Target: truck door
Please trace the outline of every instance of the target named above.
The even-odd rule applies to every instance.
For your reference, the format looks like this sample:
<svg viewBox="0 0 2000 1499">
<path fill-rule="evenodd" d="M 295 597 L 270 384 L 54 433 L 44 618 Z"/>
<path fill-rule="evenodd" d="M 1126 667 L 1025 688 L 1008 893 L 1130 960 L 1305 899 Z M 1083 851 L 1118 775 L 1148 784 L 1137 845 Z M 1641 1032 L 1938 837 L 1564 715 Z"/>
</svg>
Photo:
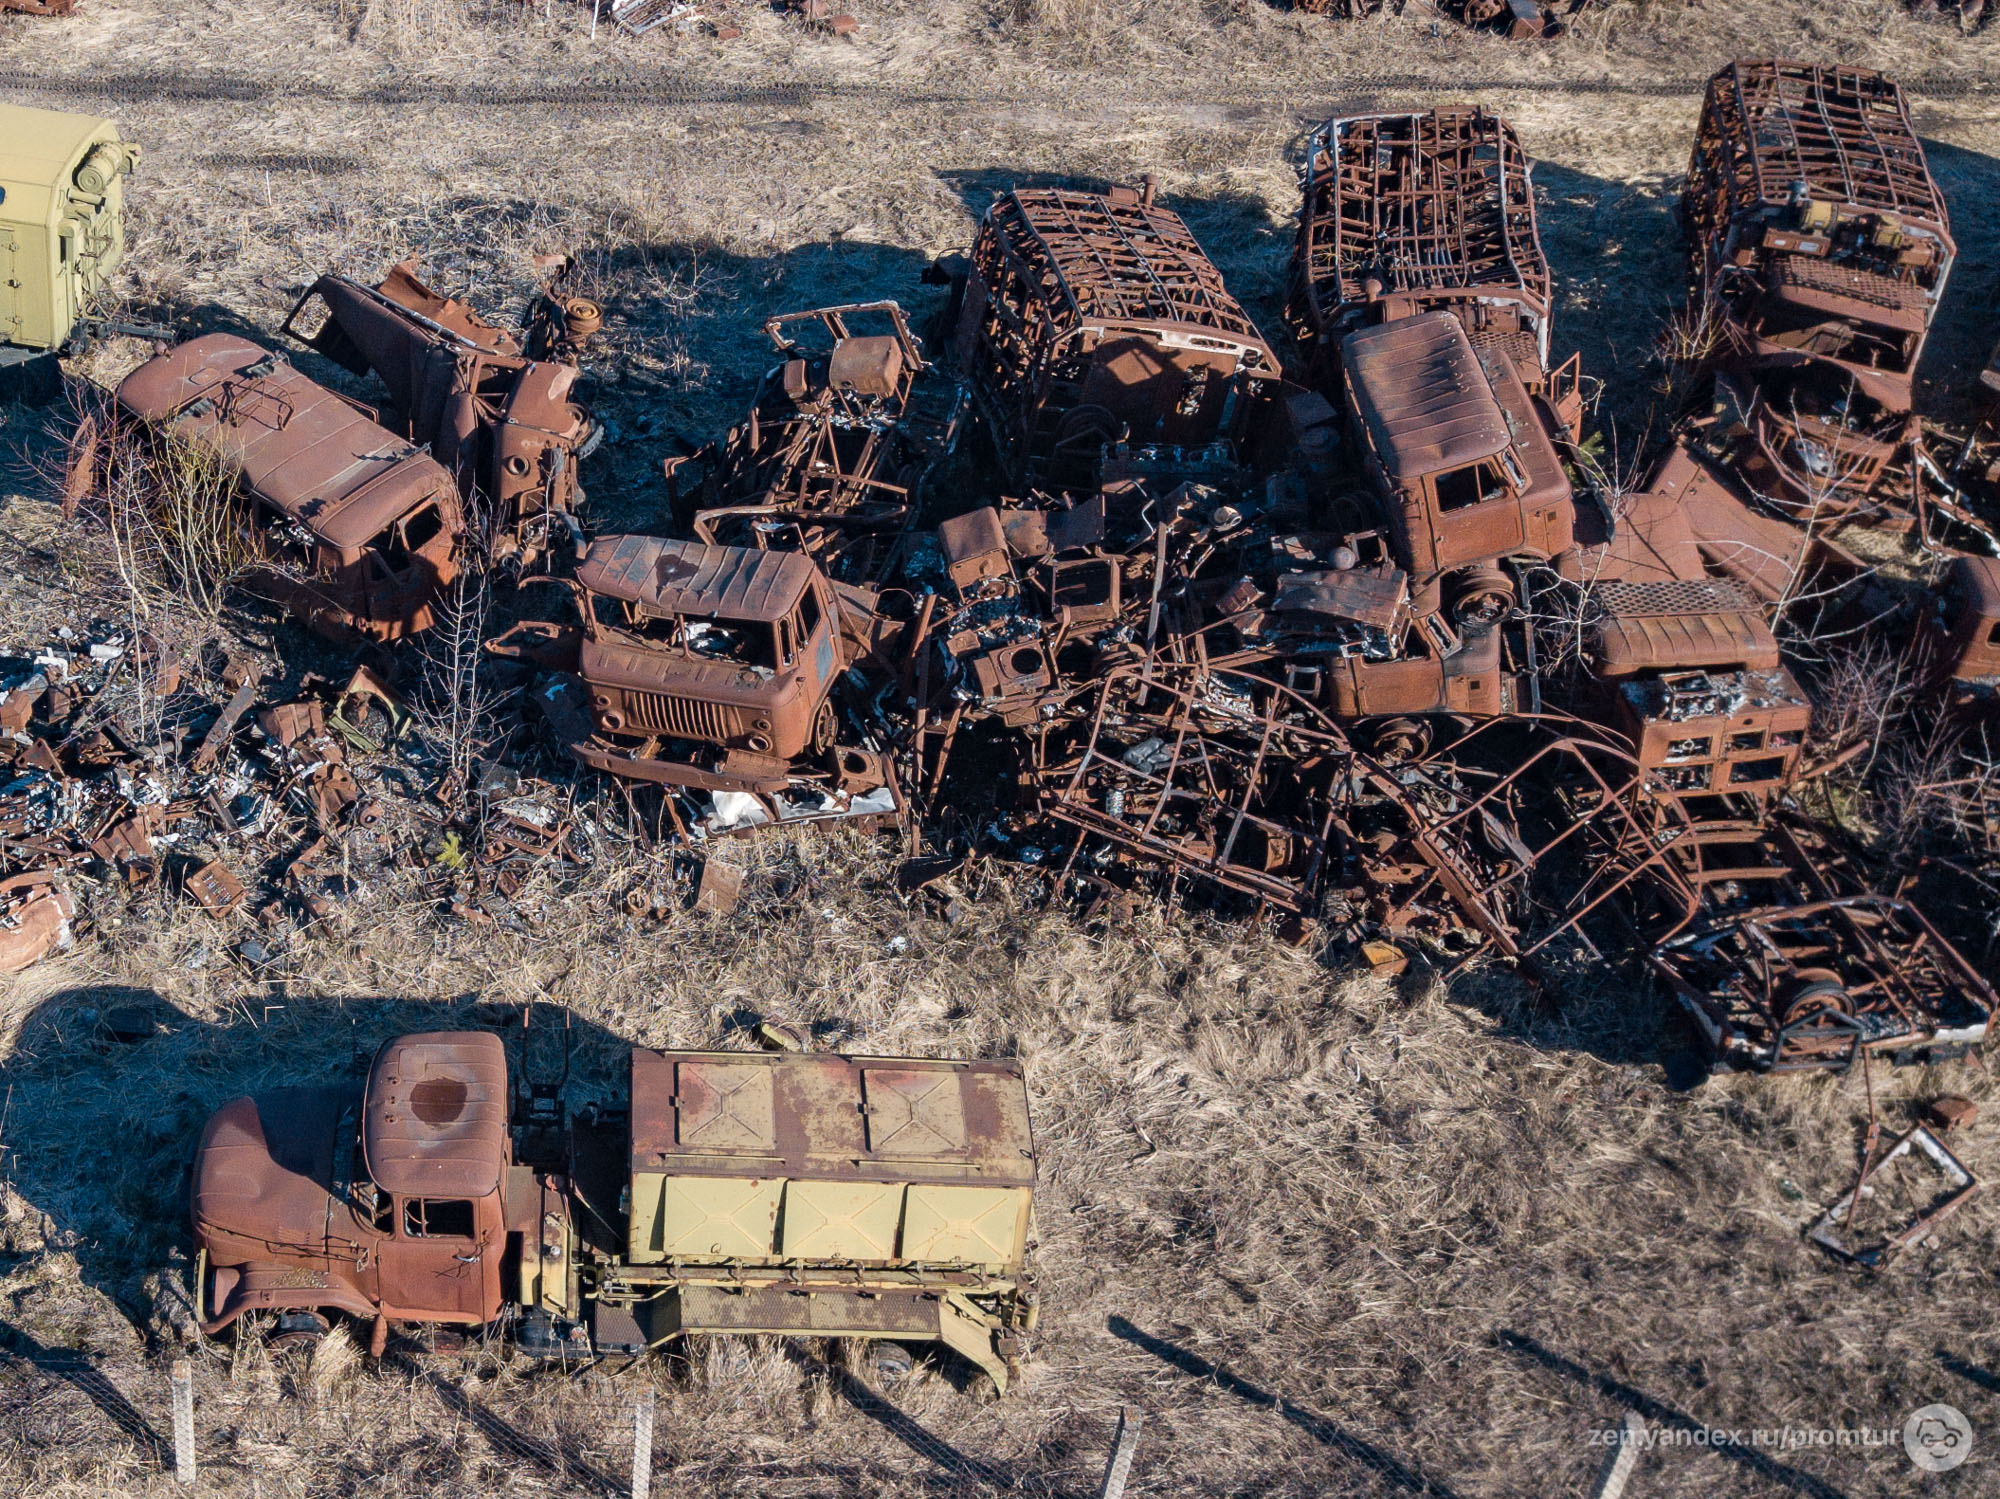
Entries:
<svg viewBox="0 0 2000 1499">
<path fill-rule="evenodd" d="M 485 1322 L 497 1311 L 500 1238 L 497 1228 L 497 1199 L 423 1198 L 398 1197 L 395 1241 L 384 1245 L 380 1274 L 383 1301 L 394 1311 L 424 1319 Z"/>
</svg>

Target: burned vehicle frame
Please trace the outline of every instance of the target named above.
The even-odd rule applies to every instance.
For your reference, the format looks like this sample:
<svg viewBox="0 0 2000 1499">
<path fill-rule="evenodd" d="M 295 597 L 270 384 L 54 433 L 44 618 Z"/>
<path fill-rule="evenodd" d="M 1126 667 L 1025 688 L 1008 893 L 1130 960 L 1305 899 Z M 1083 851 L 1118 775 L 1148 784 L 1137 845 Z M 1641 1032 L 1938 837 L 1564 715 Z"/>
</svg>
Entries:
<svg viewBox="0 0 2000 1499">
<path fill-rule="evenodd" d="M 980 223 L 960 301 L 956 340 L 962 373 L 1010 483 L 1019 488 L 1088 492 L 1100 483 L 1107 453 L 1168 467 L 1234 465 L 1262 393 L 1280 379 L 1278 360 L 1181 217 L 1158 203 L 1150 181 L 1142 190 L 1120 187 L 1101 193 L 1022 188 L 999 196 Z"/>
<path fill-rule="evenodd" d="M 378 423 L 372 410 L 311 381 L 279 354 L 229 334 L 210 334 L 184 343 L 141 366 L 118 385 L 117 413 L 172 442 L 182 443 L 218 462 L 247 502 L 247 514 L 230 523 L 243 547 L 262 560 L 249 577 L 249 586 L 336 640 L 392 641 L 430 627 L 440 597 L 460 571 L 464 521 L 451 475 L 420 449 Z"/>
<path fill-rule="evenodd" d="M 806 552 L 834 577 L 873 582 L 894 563 L 895 545 L 922 506 L 926 479 L 955 445 L 959 422 L 960 388 L 942 392 L 902 309 L 892 300 L 829 307 L 770 317 L 763 328 L 782 358 L 760 379 L 748 415 L 719 442 L 666 462 L 669 509 L 704 542 Z"/>
<path fill-rule="evenodd" d="M 1530 162 L 1509 122 L 1483 108 L 1458 106 L 1419 112 L 1329 119 L 1308 137 L 1301 175 L 1302 204 L 1285 311 L 1310 375 L 1323 390 L 1339 379 L 1340 340 L 1358 328 L 1440 310 L 1460 321 L 1474 350 L 1504 352 L 1518 376 L 1555 417 L 1552 427 L 1574 442 L 1580 434 L 1579 355 L 1551 369 L 1552 279 L 1539 239 Z"/>
<path fill-rule="evenodd" d="M 1913 524 L 1923 489 L 1921 425 L 1912 414 L 1913 374 L 1956 256 L 1948 214 L 1898 85 L 1869 70 L 1757 60 L 1732 63 L 1710 79 L 1683 196 L 1693 316 L 1714 322 L 1724 397 L 1743 425 L 1738 461 L 1760 497 L 1786 513 L 1831 522 L 1854 518 L 1901 526 Z"/>
</svg>

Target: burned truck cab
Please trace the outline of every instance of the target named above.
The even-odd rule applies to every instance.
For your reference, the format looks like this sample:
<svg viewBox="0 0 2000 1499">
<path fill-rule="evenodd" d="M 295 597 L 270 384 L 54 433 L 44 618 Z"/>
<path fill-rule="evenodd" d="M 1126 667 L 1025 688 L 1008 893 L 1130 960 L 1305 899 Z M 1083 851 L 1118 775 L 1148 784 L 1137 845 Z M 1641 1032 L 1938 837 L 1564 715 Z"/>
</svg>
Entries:
<svg viewBox="0 0 2000 1499">
<path fill-rule="evenodd" d="M 601 438 L 601 429 L 577 399 L 579 352 L 603 321 L 601 311 L 586 299 L 541 295 L 524 333 L 498 327 L 461 302 L 438 293 L 420 279 L 415 261 L 395 265 L 376 288 L 334 274 L 318 278 L 288 316 L 283 332 L 357 376 L 373 372 L 388 393 L 386 418 L 451 471 L 466 502 L 490 507 L 493 551 L 501 558 L 532 566 L 555 538 L 565 539 L 585 496 L 576 471 Z"/>
<path fill-rule="evenodd" d="M 1349 424 L 1367 478 L 1379 501 L 1396 563 L 1409 573 L 1414 611 L 1422 616 L 1445 608 L 1461 626 L 1493 624 L 1512 608 L 1517 590 L 1501 564 L 1517 560 L 1550 561 L 1573 545 L 1574 512 L 1571 488 L 1554 449 L 1513 366 L 1502 355 L 1476 353 L 1457 317 L 1436 312 L 1358 330 L 1343 339 L 1340 354 Z"/>
<path fill-rule="evenodd" d="M 808 761 L 831 756 L 839 727 L 832 689 L 854 659 L 852 639 L 843 632 L 842 597 L 807 555 L 635 536 L 609 536 L 591 543 L 569 582 L 581 618 L 575 625 L 530 620 L 488 643 L 487 650 L 576 677 L 587 693 L 590 734 L 570 745 L 580 762 L 615 775 L 708 791 L 782 792 Z M 838 758 L 849 773 L 879 790 L 889 783 L 885 762 L 863 751 L 857 761 L 844 749 Z"/>
<path fill-rule="evenodd" d="M 209 334 L 180 345 L 142 365 L 119 385 L 115 400 L 122 415 L 206 455 L 236 483 L 248 508 L 238 542 L 264 559 L 251 586 L 333 640 L 390 642 L 432 625 L 438 598 L 461 570 L 458 550 L 465 524 L 451 475 L 420 449 L 381 426 L 371 410 L 313 382 L 278 354 L 229 334 Z"/>
<path fill-rule="evenodd" d="M 279 1339 L 311 1339 L 325 1331 L 334 1312 L 377 1325 L 377 1352 L 390 1320 L 481 1326 L 498 1318 L 508 1292 L 501 1282 L 508 1216 L 502 1189 L 511 1161 L 506 1060 L 499 1037 L 483 1033 L 426 1033 L 400 1038 L 377 1051 L 364 1086 L 294 1089 L 234 1101 L 210 1119 L 198 1147 L 192 1183 L 198 1321 L 211 1336 L 248 1314 L 270 1314 Z"/>
</svg>

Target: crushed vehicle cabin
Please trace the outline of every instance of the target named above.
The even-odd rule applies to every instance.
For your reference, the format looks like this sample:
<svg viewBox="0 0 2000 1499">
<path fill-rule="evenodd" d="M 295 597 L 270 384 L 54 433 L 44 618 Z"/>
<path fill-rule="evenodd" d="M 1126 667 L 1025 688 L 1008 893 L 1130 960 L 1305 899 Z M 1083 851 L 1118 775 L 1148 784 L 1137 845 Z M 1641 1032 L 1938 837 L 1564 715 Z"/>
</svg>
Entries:
<svg viewBox="0 0 2000 1499">
<path fill-rule="evenodd" d="M 209 334 L 158 355 L 125 378 L 115 394 L 118 412 L 144 428 L 208 456 L 234 480 L 248 506 L 240 541 L 262 561 L 251 575 L 250 586 L 333 639 L 387 642 L 420 632 L 433 624 L 438 598 L 457 575 L 463 522 L 458 493 L 449 473 L 416 446 L 380 425 L 370 410 L 308 379 L 283 356 L 230 334 Z"/>
<path fill-rule="evenodd" d="M 416 262 L 402 262 L 374 289 L 337 274 L 318 277 L 286 318 L 282 332 L 359 376 L 373 372 L 391 396 L 381 420 L 428 449 L 457 478 L 463 502 L 474 507 L 495 558 L 529 569 L 547 555 L 553 541 L 581 535 L 575 516 L 585 502 L 576 467 L 600 442 L 603 430 L 574 398 L 579 372 L 576 359 L 603 322 L 597 304 L 547 290 L 535 300 L 524 332 L 500 329 L 457 300 L 440 295 L 419 280 Z"/>
<path fill-rule="evenodd" d="M 614 1108 L 577 1107 L 560 1087 L 511 1089 L 506 1047 L 492 1031 L 407 1034 L 378 1049 L 363 1084 L 317 1085 L 235 1100 L 213 1116 L 201 1135 L 191 1185 L 199 1327 L 210 1337 L 253 1315 L 280 1341 L 315 1342 L 338 1317 L 369 1325 L 378 1357 L 397 1323 L 501 1327 L 525 1353 L 556 1357 L 643 1351 L 702 1334 L 856 1337 L 882 1345 L 942 1343 L 999 1393 L 1017 1381 L 1037 1309 L 1027 1261 L 1037 1157 L 1019 1065 L 826 1054 L 631 1050 L 624 1100 Z"/>
<path fill-rule="evenodd" d="M 1709 82 L 1682 203 L 1690 257 L 1690 308 L 1713 322 L 1720 343 L 1718 395 L 1742 425 L 1734 456 L 1761 499 L 1789 514 L 1835 522 L 1851 518 L 1908 528 L 1921 505 L 1921 424 L 1912 412 L 1914 372 L 1956 256 L 1947 210 L 1898 85 L 1878 72 L 1849 68 L 1745 60 L 1721 69 Z"/>
<path fill-rule="evenodd" d="M 19 363 L 40 354 L 64 349 L 90 325 L 91 308 L 124 257 L 123 182 L 140 160 L 140 146 L 121 139 L 116 123 L 106 119 L 0 104 L 0 242 L 9 250 L 8 274 L 0 288 L 0 366 Z"/>
</svg>

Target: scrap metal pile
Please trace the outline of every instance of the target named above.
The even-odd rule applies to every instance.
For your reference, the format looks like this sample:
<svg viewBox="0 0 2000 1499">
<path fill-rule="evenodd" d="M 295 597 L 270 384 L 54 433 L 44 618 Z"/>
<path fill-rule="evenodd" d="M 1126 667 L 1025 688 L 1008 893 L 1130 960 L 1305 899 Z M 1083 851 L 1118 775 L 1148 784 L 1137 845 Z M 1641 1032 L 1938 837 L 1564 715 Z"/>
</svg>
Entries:
<svg viewBox="0 0 2000 1499">
<path fill-rule="evenodd" d="M 939 857 L 983 848 L 1049 867 L 1053 891 L 1117 900 L 1149 878 L 1367 945 L 1423 946 L 1448 966 L 1493 953 L 1539 982 L 1635 950 L 1695 1020 L 1719 1062 L 1762 1069 L 1843 1065 L 1866 1051 L 1935 1059 L 1982 1039 L 1996 993 L 1925 912 L 1805 809 L 1803 788 L 1860 749 L 1820 731 L 1797 643 L 1873 607 L 1861 564 L 1827 534 L 1840 525 L 1885 528 L 1929 549 L 1955 582 L 1919 620 L 1940 702 L 1989 716 L 2000 671 L 2000 562 L 1947 555 L 1946 537 L 1980 538 L 1977 509 L 1927 453 L 1909 381 L 1954 252 L 1944 208 L 1895 85 L 1859 71 L 1738 63 L 1712 82 L 1687 186 L 1697 321 L 1713 330 L 1714 400 L 1679 430 L 1645 486 L 1620 492 L 1588 461 L 1579 363 L 1552 359 L 1552 297 L 1525 153 L 1505 120 L 1476 107 L 1332 119 L 1308 138 L 1282 342 L 1268 341 L 1155 187 L 1006 192 L 936 278 L 952 285 L 944 351 L 927 353 L 894 302 L 826 308 L 770 320 L 777 357 L 728 435 L 669 468 L 663 535 L 590 535 L 578 472 L 598 429 L 573 392 L 595 307 L 550 293 L 516 336 L 395 269 L 379 289 L 323 277 L 284 331 L 387 392 L 377 409 L 324 390 L 276 353 L 214 334 L 162 354 L 119 388 L 121 418 L 144 434 L 176 433 L 238 476 L 265 595 L 330 636 L 383 643 L 434 628 L 444 600 L 483 568 L 514 621 L 486 643 L 516 710 L 577 763 L 651 797 L 680 840 L 811 822 L 900 827 Z"/>
</svg>

